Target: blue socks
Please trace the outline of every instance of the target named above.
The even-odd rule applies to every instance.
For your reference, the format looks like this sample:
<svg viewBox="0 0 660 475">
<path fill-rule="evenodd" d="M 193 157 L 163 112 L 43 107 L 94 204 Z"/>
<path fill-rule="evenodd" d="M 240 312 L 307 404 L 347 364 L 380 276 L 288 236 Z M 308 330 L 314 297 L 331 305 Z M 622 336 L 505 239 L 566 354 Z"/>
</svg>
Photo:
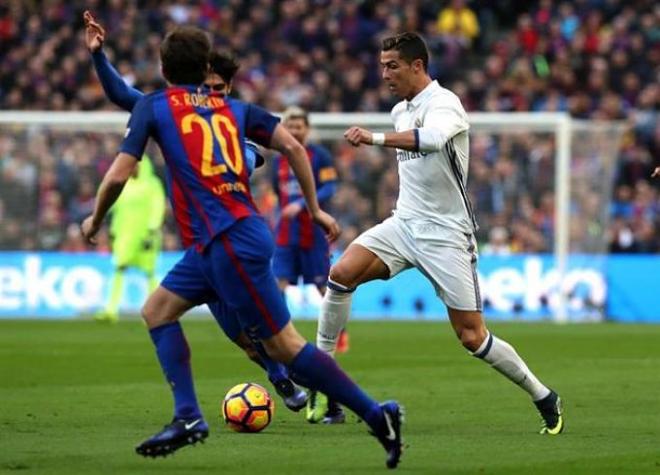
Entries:
<svg viewBox="0 0 660 475">
<path fill-rule="evenodd" d="M 344 405 L 354 412 L 374 430 L 380 431 L 383 419 L 382 410 L 377 402 L 371 398 L 343 372 L 332 358 L 309 343 L 307 343 L 294 359 L 290 366 L 293 371 L 301 376 L 310 383 L 310 387 L 320 391 L 325 394 L 331 399 Z"/>
<path fill-rule="evenodd" d="M 251 340 L 255 349 L 259 355 L 264 368 L 267 371 L 269 380 L 273 383 L 289 378 L 288 370 L 286 368 L 283 364 L 276 362 L 270 358 L 266 352 L 261 342 L 257 339 L 251 337 Z"/>
<path fill-rule="evenodd" d="M 309 386 L 322 392 L 332 399 L 344 405 L 353 411 L 373 429 L 379 431 L 382 426 L 383 416 L 379 404 L 362 391 L 339 367 L 334 360 L 311 344 L 307 343 L 294 359 L 290 366 L 293 371 L 309 383 Z M 156 352 L 164 374 L 172 390 L 174 398 L 176 419 L 189 419 L 202 417 L 194 389 L 190 360 L 190 351 L 179 321 L 150 329 L 150 334 L 156 348 Z M 264 364 L 271 366 L 276 377 L 288 377 L 285 367 L 269 358 L 264 358 Z M 263 348 L 260 344 L 256 346 L 261 355 Z M 269 378 L 271 373 L 269 367 Z"/>
<path fill-rule="evenodd" d="M 190 360 L 190 350 L 179 322 L 173 322 L 149 330 L 161 367 L 174 396 L 175 408 L 174 418 L 179 419 L 190 419 L 202 417 L 194 389 Z"/>
</svg>

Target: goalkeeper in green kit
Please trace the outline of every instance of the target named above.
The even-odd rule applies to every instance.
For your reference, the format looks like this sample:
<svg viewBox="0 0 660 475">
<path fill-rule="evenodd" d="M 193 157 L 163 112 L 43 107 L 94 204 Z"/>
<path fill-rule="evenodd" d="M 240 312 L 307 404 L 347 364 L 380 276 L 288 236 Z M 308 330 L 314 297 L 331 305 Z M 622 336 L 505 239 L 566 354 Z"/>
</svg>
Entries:
<svg viewBox="0 0 660 475">
<path fill-rule="evenodd" d="M 149 157 L 145 155 L 137 165 L 132 177 L 128 181 L 120 197 L 111 209 L 110 234 L 114 267 L 109 299 L 104 309 L 95 315 L 95 320 L 114 322 L 119 320 L 119 308 L 124 288 L 124 274 L 129 267 L 136 268 L 145 273 L 148 279 L 149 292 L 153 291 L 158 283 L 155 276 L 155 264 L 161 248 L 162 235 L 161 230 L 165 213 L 165 194 L 162 183 L 155 173 Z"/>
</svg>

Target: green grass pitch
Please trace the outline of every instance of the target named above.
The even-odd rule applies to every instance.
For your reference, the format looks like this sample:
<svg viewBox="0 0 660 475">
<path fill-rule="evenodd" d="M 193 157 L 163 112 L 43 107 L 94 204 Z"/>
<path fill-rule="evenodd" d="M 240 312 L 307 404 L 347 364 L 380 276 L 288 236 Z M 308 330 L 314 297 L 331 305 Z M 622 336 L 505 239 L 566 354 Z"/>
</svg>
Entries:
<svg viewBox="0 0 660 475">
<path fill-rule="evenodd" d="M 339 359 L 357 381 L 378 399 L 396 398 L 408 408 L 404 436 L 407 446 L 398 472 L 420 474 L 631 474 L 660 473 L 660 326 L 602 324 L 598 325 L 492 324 L 493 331 L 512 343 L 541 378 L 558 390 L 565 400 L 566 432 L 558 437 L 539 436 L 539 419 L 526 394 L 485 365 L 471 357 L 458 345 L 446 322 L 351 322 L 351 351 Z M 270 474 L 360 474 L 385 472 L 383 451 L 352 415 L 345 425 L 328 427 L 307 424 L 301 415 L 288 412 L 277 397 L 274 422 L 261 434 L 236 434 L 224 427 L 219 417 L 219 403 L 227 389 L 237 383 L 251 381 L 269 386 L 263 373 L 221 335 L 214 323 L 203 320 L 183 321 L 192 350 L 197 390 L 212 432 L 206 444 L 184 449 L 167 459 L 146 460 L 133 453 L 134 445 L 153 433 L 171 418 L 171 400 L 143 324 L 133 319 L 110 327 L 89 322 L 0 321 L 0 473 L 113 474 L 263 473 Z M 297 324 L 308 338 L 314 334 L 315 323 L 303 322 Z"/>
</svg>

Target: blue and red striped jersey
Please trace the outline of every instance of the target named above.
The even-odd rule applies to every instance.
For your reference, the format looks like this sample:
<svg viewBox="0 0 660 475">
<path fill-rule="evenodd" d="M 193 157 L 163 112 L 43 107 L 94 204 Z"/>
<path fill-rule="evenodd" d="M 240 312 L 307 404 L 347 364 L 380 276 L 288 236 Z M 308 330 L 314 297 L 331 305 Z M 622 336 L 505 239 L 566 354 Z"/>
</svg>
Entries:
<svg viewBox="0 0 660 475">
<path fill-rule="evenodd" d="M 184 247 L 194 245 L 200 250 L 218 234 L 243 217 L 259 214 L 251 196 L 247 166 L 245 162 L 245 139 L 249 138 L 262 145 L 269 146 L 273 132 L 280 119 L 257 106 L 233 99 L 205 93 L 195 86 L 174 86 L 146 95 L 135 105 L 127 127 L 126 134 L 120 150 L 137 158 L 141 157 L 149 137 L 153 137 L 159 145 L 167 165 L 167 182 L 168 194 Z"/>
<path fill-rule="evenodd" d="M 315 244 L 326 240 L 325 233 L 322 227 L 313 222 L 311 215 L 305 207 L 305 201 L 299 183 L 284 156 L 276 156 L 273 162 L 273 186 L 278 198 L 280 211 L 290 203 L 297 202 L 303 206 L 303 210 L 292 219 L 280 218 L 276 226 L 276 243 L 281 246 L 290 245 L 299 246 L 304 249 L 311 249 Z M 314 177 L 320 206 L 325 210 L 334 194 L 336 187 L 337 174 L 329 150 L 319 145 L 312 144 L 305 146 Z"/>
</svg>

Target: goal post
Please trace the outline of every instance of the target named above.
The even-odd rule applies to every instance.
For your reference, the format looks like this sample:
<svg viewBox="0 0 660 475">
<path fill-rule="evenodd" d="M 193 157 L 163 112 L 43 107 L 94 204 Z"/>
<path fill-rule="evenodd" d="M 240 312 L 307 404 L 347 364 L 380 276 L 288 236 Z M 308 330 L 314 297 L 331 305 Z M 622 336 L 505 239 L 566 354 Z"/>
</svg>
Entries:
<svg viewBox="0 0 660 475">
<path fill-rule="evenodd" d="M 574 293 L 566 278 L 572 259 L 579 259 L 581 253 L 606 256 L 607 247 L 605 234 L 591 236 L 588 246 L 573 235 L 580 235 L 579 222 L 572 222 L 571 216 L 587 195 L 600 207 L 592 218 L 605 231 L 609 217 L 607 207 L 612 195 L 612 184 L 618 151 L 625 127 L 622 123 L 581 121 L 573 119 L 566 113 L 555 112 L 533 113 L 499 113 L 477 112 L 469 114 L 471 129 L 471 149 L 477 141 L 508 141 L 511 136 L 514 149 L 517 141 L 534 140 L 534 137 L 543 137 L 536 151 L 526 159 L 535 163 L 535 172 L 528 174 L 527 179 L 551 181 L 551 191 L 554 199 L 552 233 L 552 258 L 555 274 L 553 284 L 557 288 L 552 297 L 545 295 L 545 299 L 552 299 L 550 315 L 558 322 L 572 321 L 571 301 Z M 70 134 L 112 134 L 116 143 L 120 141 L 129 115 L 123 112 L 62 112 L 40 111 L 0 111 L 0 135 L 21 137 L 19 141 L 27 145 L 39 131 Z M 310 118 L 314 139 L 328 143 L 343 140 L 343 132 L 353 124 L 380 132 L 392 131 L 391 115 L 387 113 L 311 113 Z M 468 192 L 472 192 L 472 174 L 468 180 Z M 589 318 L 601 319 L 605 316 L 601 307 L 599 316 Z"/>
</svg>

